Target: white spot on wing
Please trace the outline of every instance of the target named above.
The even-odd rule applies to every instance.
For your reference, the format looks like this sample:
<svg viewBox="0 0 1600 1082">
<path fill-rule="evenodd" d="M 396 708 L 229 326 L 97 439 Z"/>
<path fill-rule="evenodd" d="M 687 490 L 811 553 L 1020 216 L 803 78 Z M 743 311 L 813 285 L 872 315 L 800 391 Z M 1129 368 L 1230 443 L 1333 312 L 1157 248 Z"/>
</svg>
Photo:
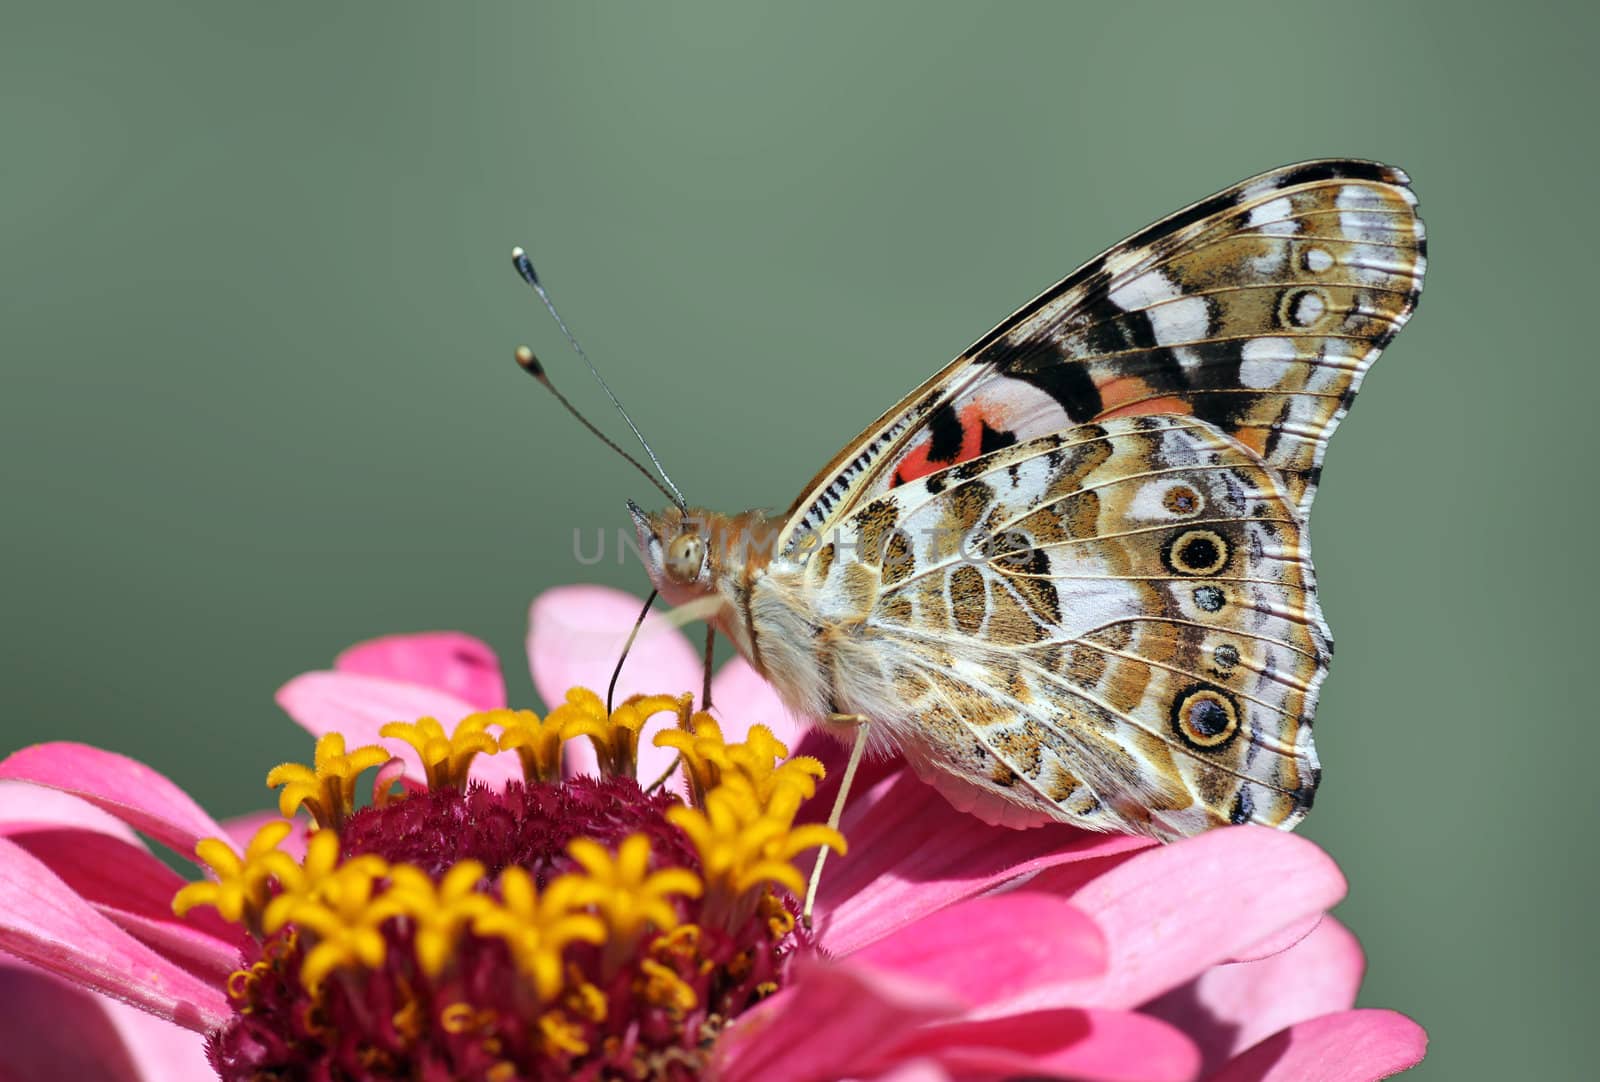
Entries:
<svg viewBox="0 0 1600 1082">
<path fill-rule="evenodd" d="M 1109 293 L 1109 299 L 1122 311 L 1146 310 L 1158 344 L 1167 346 L 1186 343 L 1204 337 L 1209 323 L 1206 304 L 1202 298 L 1185 296 L 1177 283 L 1158 271 L 1152 271 L 1138 276 Z"/>
<path fill-rule="evenodd" d="M 1335 200 L 1336 207 L 1342 210 L 1381 209 L 1386 208 L 1386 203 L 1378 191 L 1364 185 L 1351 184 L 1342 187 Z"/>
<path fill-rule="evenodd" d="M 1187 297 L 1153 307 L 1147 310 L 1155 337 L 1160 345 L 1169 346 L 1191 342 L 1204 337 L 1210 324 L 1205 300 L 1198 297 Z"/>
<path fill-rule="evenodd" d="M 1280 197 L 1252 208 L 1249 215 L 1248 222 L 1251 227 L 1256 228 L 1288 218 L 1293 213 L 1292 202 L 1286 197 Z"/>
<path fill-rule="evenodd" d="M 1241 351 L 1240 379 L 1246 386 L 1258 389 L 1267 389 L 1277 385 L 1288 373 L 1290 365 L 1298 359 L 1293 344 L 1289 339 L 1278 337 L 1264 337 L 1245 342 Z"/>
<path fill-rule="evenodd" d="M 1307 250 L 1304 257 L 1306 267 L 1313 272 L 1321 272 L 1330 268 L 1334 261 L 1332 254 L 1323 248 L 1314 247 Z"/>
<path fill-rule="evenodd" d="M 1287 250 L 1287 244 L 1274 242 L 1267 245 L 1262 253 L 1251 258 L 1251 265 L 1256 272 L 1262 274 L 1274 274 L 1280 272 L 1283 268 Z"/>
<path fill-rule="evenodd" d="M 1065 637 L 1078 637 L 1096 629 L 1144 615 L 1146 610 L 1136 584 L 1117 577 L 1114 569 L 1100 560 L 1076 559 L 1069 562 L 1057 561 L 1053 568 L 1056 573 L 1080 577 L 1060 580 L 1061 617 L 1060 625 Z"/>
<path fill-rule="evenodd" d="M 1147 307 L 1159 301 L 1176 299 L 1182 295 L 1176 284 L 1158 271 L 1152 271 L 1135 278 L 1109 293 L 1109 298 L 1113 304 L 1124 311 L 1131 311 Z"/>
<path fill-rule="evenodd" d="M 1327 305 L 1323 297 L 1317 292 L 1309 290 L 1300 295 L 1295 301 L 1291 315 L 1294 322 L 1300 327 L 1310 327 L 1316 324 L 1327 311 Z"/>
<path fill-rule="evenodd" d="M 1046 392 L 1020 379 L 1009 377 L 997 377 L 988 380 L 976 396 L 963 396 L 954 404 L 958 414 L 974 399 L 981 403 L 980 414 L 997 428 L 1011 433 L 1023 441 L 1060 430 L 1073 423 L 1061 405 Z"/>
<path fill-rule="evenodd" d="M 1248 202 L 1266 195 L 1278 188 L 1281 182 L 1281 176 L 1273 174 L 1258 179 L 1247 185 L 1241 190 L 1239 198 L 1240 202 Z"/>
</svg>

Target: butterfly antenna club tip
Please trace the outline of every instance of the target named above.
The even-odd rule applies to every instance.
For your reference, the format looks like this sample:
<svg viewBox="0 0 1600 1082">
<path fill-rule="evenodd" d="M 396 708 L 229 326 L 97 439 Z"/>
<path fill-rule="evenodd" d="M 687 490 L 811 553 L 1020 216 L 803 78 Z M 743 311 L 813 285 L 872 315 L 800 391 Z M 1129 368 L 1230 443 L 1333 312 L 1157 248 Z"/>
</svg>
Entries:
<svg viewBox="0 0 1600 1082">
<path fill-rule="evenodd" d="M 540 283 L 537 274 L 525 249 L 519 245 L 512 248 L 512 257 L 513 265 L 521 277 L 531 285 L 538 287 Z"/>
<path fill-rule="evenodd" d="M 542 380 L 546 378 L 544 367 L 529 346 L 519 345 L 513 353 L 517 364 L 530 375 L 537 379 Z"/>
</svg>

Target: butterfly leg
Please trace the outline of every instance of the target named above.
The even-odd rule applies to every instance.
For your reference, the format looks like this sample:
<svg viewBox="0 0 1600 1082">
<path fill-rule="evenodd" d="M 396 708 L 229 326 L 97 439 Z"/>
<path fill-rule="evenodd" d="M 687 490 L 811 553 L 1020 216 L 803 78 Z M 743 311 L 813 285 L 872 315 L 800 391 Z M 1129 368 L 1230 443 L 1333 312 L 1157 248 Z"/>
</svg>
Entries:
<svg viewBox="0 0 1600 1082">
<path fill-rule="evenodd" d="M 715 626 L 708 622 L 706 626 L 706 637 L 704 649 L 703 679 L 702 690 L 702 702 L 701 709 L 709 712 L 712 708 L 712 682 L 715 647 Z"/>
<path fill-rule="evenodd" d="M 851 724 L 856 726 L 854 741 L 841 783 L 828 820 L 829 829 L 838 829 L 851 786 L 867 743 L 866 737 L 870 719 L 862 715 L 835 714 L 828 719 L 835 724 Z M 808 929 L 812 926 L 812 913 L 829 847 L 823 845 L 818 851 L 807 889 L 801 913 L 801 920 Z"/>
</svg>

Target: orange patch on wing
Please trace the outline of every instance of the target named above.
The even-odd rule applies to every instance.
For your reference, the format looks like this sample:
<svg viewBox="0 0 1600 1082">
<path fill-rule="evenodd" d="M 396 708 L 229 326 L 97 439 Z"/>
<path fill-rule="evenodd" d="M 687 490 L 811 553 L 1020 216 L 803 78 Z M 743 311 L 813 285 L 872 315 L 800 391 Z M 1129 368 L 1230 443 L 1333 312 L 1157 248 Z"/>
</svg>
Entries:
<svg viewBox="0 0 1600 1082">
<path fill-rule="evenodd" d="M 1177 397 L 1161 394 L 1148 382 L 1136 376 L 1120 375 L 1095 383 L 1103 405 L 1101 411 L 1096 415 L 1097 419 L 1112 417 L 1157 414 L 1192 414 L 1192 405 Z"/>
<path fill-rule="evenodd" d="M 1259 454 L 1265 455 L 1266 442 L 1270 434 L 1270 429 L 1262 427 L 1241 428 L 1230 433 L 1235 439 Z"/>
<path fill-rule="evenodd" d="M 1162 396 L 1129 403 L 1115 408 L 1103 410 L 1096 419 L 1155 414 L 1171 414 L 1186 415 L 1194 413 L 1192 404 L 1180 398 L 1169 396 Z"/>
<path fill-rule="evenodd" d="M 901 485 L 977 457 L 981 452 L 982 436 L 986 414 L 981 401 L 973 401 L 961 410 L 957 418 L 961 433 L 961 445 L 955 457 L 948 459 L 934 459 L 930 457 L 931 437 L 918 444 L 906 453 L 896 468 L 891 487 Z"/>
</svg>

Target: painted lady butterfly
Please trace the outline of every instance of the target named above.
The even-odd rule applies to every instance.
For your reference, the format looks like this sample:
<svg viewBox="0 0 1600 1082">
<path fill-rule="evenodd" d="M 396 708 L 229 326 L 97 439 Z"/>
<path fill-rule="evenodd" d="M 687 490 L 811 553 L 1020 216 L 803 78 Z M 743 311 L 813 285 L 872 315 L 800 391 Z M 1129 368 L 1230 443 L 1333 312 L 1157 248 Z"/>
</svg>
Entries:
<svg viewBox="0 0 1600 1082">
<path fill-rule="evenodd" d="M 1319 776 L 1310 723 L 1332 646 L 1315 594 L 1306 525 L 1327 442 L 1372 362 L 1414 311 L 1424 271 L 1424 232 L 1405 174 L 1374 162 L 1310 161 L 1259 175 L 1158 222 L 1081 267 L 1024 307 L 877 420 L 820 472 L 784 516 L 632 508 L 651 580 L 671 604 L 695 604 L 800 714 L 869 727 L 873 742 L 895 747 L 957 806 L 994 822 L 1019 827 L 1050 820 L 1171 839 L 1233 822 L 1293 827 L 1309 809 Z"/>
</svg>

